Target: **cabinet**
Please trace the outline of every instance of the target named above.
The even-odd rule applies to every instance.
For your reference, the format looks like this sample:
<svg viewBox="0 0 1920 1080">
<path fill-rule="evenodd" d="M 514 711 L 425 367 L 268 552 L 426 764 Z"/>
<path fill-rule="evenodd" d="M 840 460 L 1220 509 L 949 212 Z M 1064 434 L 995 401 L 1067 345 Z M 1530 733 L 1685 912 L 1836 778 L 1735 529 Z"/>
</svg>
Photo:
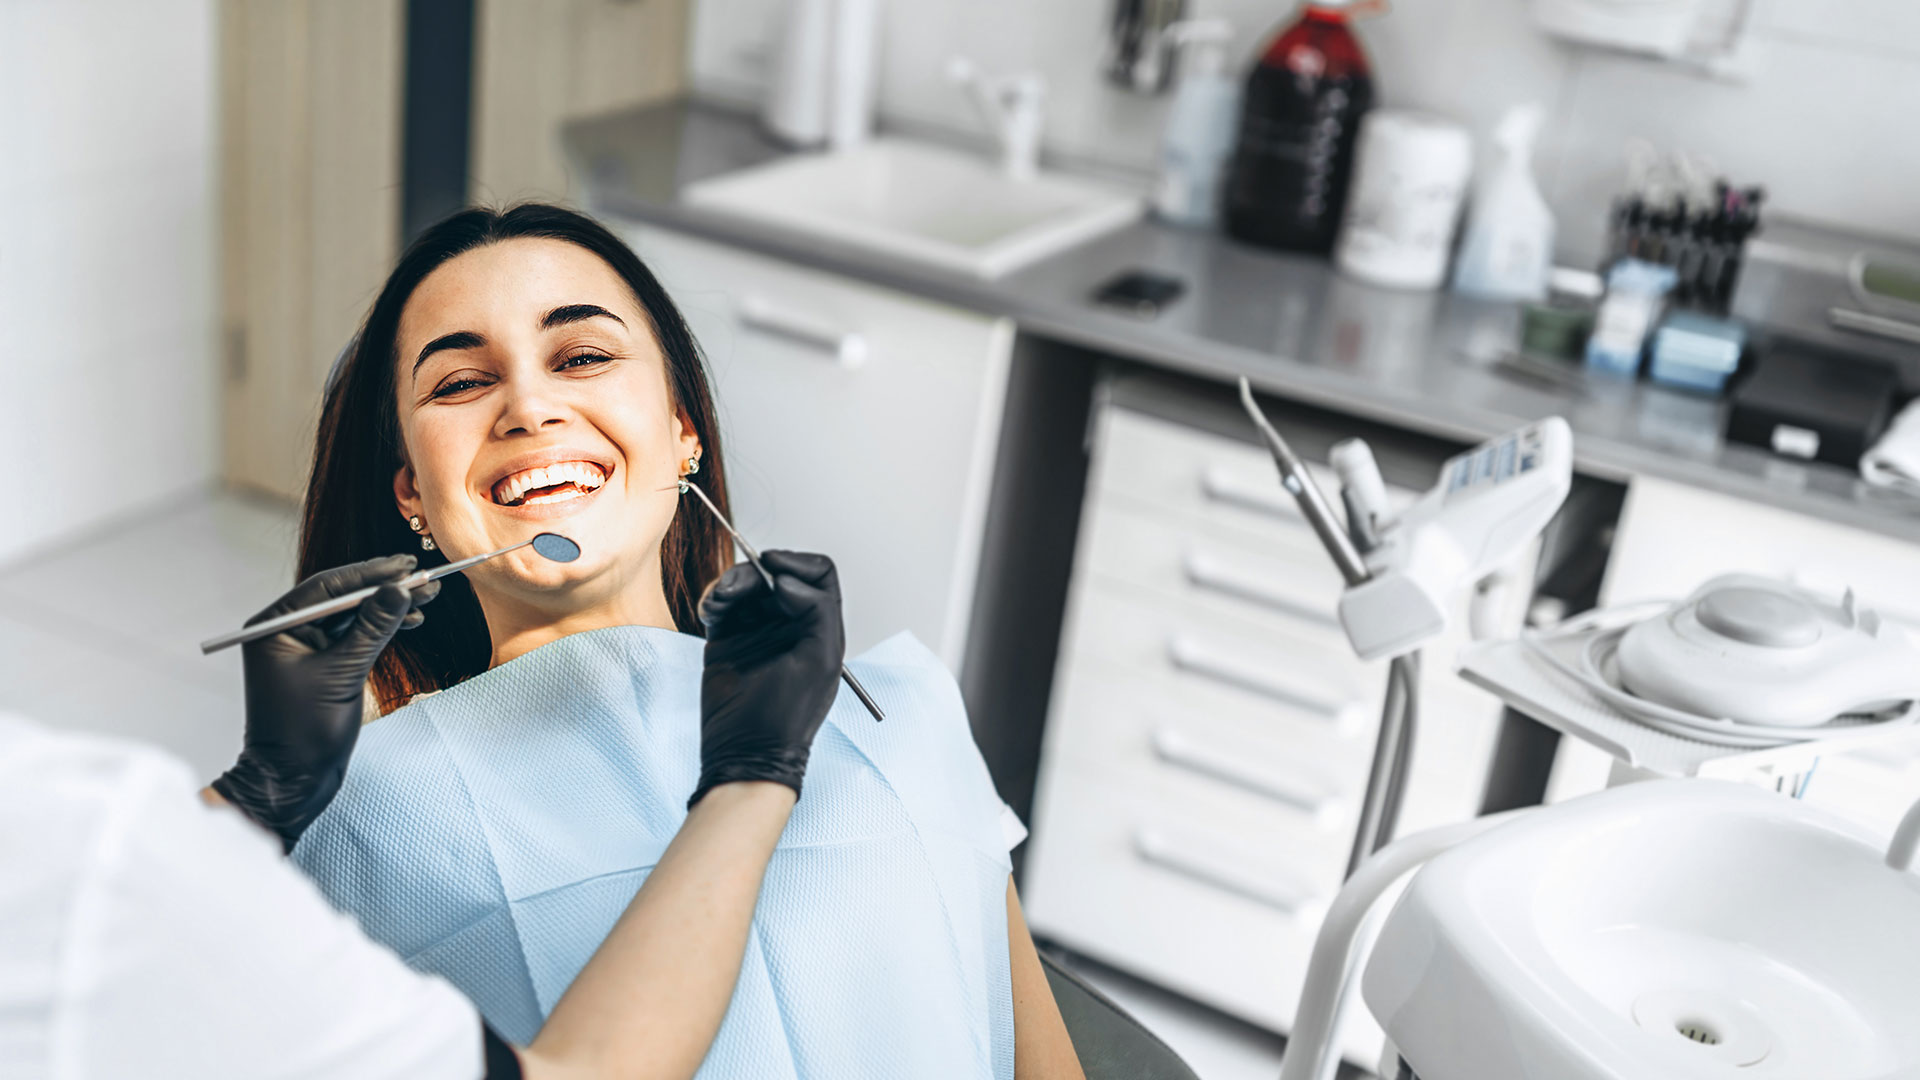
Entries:
<svg viewBox="0 0 1920 1080">
<path fill-rule="evenodd" d="M 1680 598 L 1719 573 L 1746 572 L 1779 578 L 1836 597 L 1849 588 L 1891 624 L 1920 633 L 1920 549 L 1911 543 L 1762 504 L 1643 476 L 1632 481 L 1618 524 L 1601 595 L 1601 606 Z M 1902 813 L 1920 794 L 1920 747 L 1895 746 L 1822 758 L 1806 788 L 1806 800 L 1853 819 L 1877 835 L 1888 836 Z M 1594 748 L 1567 738 L 1558 752 L 1548 798 L 1555 802 L 1605 787 L 1611 759 Z"/>
<path fill-rule="evenodd" d="M 626 238 L 657 275 L 694 329 L 713 379 L 735 525 L 757 546 L 822 551 L 835 559 L 841 579 L 850 656 L 902 630 L 911 630 L 957 672 L 961 665 L 1011 354 L 1013 324 L 673 232 L 644 226 L 629 229 Z"/>
<path fill-rule="evenodd" d="M 1090 477 L 1045 736 L 1022 894 L 1034 932 L 1263 1027 L 1285 1033 L 1297 1010 L 1308 957 L 1326 909 L 1341 884 L 1369 768 L 1387 667 L 1355 658 L 1334 615 L 1342 580 L 1278 479 L 1264 449 L 1115 403 L 1097 415 Z M 1466 819 L 1477 813 L 1500 711 L 1498 702 L 1452 675 L 1452 655 L 1465 640 L 1463 600 L 1450 635 L 1426 649 L 1419 724 L 1400 832 Z M 1355 1009 L 1342 1043 L 1349 1058 L 1371 1065 L 1381 1045 L 1378 1029 Z M 1515 631 L 1526 598 L 1515 595 L 1493 621 L 1504 633 Z M 1389 502 L 1402 507 L 1417 492 L 1389 485 Z M 1400 472 L 1424 471 L 1424 484 L 1438 469 L 1438 456 Z M 1324 489 L 1337 487 L 1325 469 L 1314 468 Z"/>
</svg>

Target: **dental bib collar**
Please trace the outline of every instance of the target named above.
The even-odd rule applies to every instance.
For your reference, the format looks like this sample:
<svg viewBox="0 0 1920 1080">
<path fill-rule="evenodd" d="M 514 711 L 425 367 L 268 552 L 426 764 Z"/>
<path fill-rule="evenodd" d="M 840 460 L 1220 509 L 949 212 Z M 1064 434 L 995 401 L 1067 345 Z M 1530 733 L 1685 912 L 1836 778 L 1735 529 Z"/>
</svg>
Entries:
<svg viewBox="0 0 1920 1080">
<path fill-rule="evenodd" d="M 1674 736 L 1725 747 L 1760 749 L 1818 740 L 1871 725 L 1912 725 L 1920 692 L 1920 652 L 1906 634 L 1859 604 L 1850 590 L 1837 602 L 1788 584 L 1749 574 L 1727 574 L 1708 581 L 1683 600 L 1601 610 L 1571 619 L 1553 630 L 1530 633 L 1522 639 L 1533 656 L 1635 722 Z"/>
</svg>

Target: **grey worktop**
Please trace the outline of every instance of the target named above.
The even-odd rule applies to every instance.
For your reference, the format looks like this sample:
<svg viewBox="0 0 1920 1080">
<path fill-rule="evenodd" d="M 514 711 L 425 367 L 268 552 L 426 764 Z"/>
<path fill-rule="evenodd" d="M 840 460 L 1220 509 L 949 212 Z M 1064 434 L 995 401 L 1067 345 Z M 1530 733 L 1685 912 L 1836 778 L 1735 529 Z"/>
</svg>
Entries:
<svg viewBox="0 0 1920 1080">
<path fill-rule="evenodd" d="M 1334 273 L 1326 261 L 1264 252 L 1213 235 L 1144 222 L 998 279 L 984 280 L 782 231 L 681 202 L 680 191 L 692 182 L 774 159 L 786 152 L 761 134 L 751 118 L 726 107 L 683 101 L 576 122 L 563 135 L 567 152 L 587 187 L 589 204 L 601 215 L 658 225 L 1014 320 L 1019 331 L 1214 380 L 1247 376 L 1257 388 L 1276 396 L 1467 444 L 1548 414 L 1564 415 L 1575 432 L 1576 468 L 1589 475 L 1619 482 L 1644 473 L 1920 542 L 1920 500 L 1870 487 L 1847 469 L 1795 462 L 1722 440 L 1722 402 L 1644 384 L 1590 378 L 1574 365 L 1505 361 L 1517 336 L 1517 309 L 1442 293 L 1410 293 L 1370 287 Z M 1155 319 L 1145 320 L 1094 305 L 1088 298 L 1097 285 L 1136 267 L 1184 278 L 1188 292 Z"/>
</svg>

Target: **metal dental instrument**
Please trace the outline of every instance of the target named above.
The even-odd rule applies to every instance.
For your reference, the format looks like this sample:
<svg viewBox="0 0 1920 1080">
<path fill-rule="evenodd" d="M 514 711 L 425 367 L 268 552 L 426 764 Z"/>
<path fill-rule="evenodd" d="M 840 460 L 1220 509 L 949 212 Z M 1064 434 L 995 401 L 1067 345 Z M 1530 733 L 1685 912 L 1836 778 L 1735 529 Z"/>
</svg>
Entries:
<svg viewBox="0 0 1920 1080">
<path fill-rule="evenodd" d="M 762 562 L 756 550 L 733 526 L 698 485 L 683 477 L 677 483 L 678 490 L 695 494 L 729 535 L 743 555 L 771 589 L 774 585 L 773 577 Z M 881 708 L 855 676 L 843 663 L 841 671 L 841 678 L 877 721 L 884 721 L 885 715 Z"/>
<path fill-rule="evenodd" d="M 1294 497 L 1302 513 L 1321 541 L 1349 586 L 1366 581 L 1371 575 L 1362 556 L 1301 460 L 1273 427 L 1255 400 L 1249 380 L 1242 376 L 1239 381 L 1240 402 L 1255 424 L 1272 455 L 1279 470 L 1283 487 Z"/>
<path fill-rule="evenodd" d="M 203 654 L 210 654 L 232 646 L 264 638 L 291 628 L 351 611 L 383 586 L 369 586 L 200 643 Z M 554 533 L 541 533 L 530 539 L 497 550 L 417 572 L 392 583 L 409 590 L 432 581 L 460 572 L 486 561 L 530 545 L 542 556 L 551 561 L 565 563 L 574 561 L 581 553 L 579 546 L 568 538 Z"/>
</svg>

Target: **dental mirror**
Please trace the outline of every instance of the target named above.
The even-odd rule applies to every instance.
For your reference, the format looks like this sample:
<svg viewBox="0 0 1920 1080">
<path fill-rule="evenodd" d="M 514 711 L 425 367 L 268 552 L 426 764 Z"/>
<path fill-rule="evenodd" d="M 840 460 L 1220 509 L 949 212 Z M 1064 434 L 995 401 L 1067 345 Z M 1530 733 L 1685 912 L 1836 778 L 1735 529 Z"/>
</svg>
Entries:
<svg viewBox="0 0 1920 1080">
<path fill-rule="evenodd" d="M 386 583 L 381 583 L 312 605 L 201 643 L 202 654 L 209 654 L 355 609 Z M 408 590 L 470 568 L 481 563 L 530 545 L 544 558 L 557 563 L 570 563 L 581 555 L 579 544 L 556 533 L 541 533 L 529 539 L 486 553 L 417 572 L 392 583 Z"/>
<path fill-rule="evenodd" d="M 577 544 L 564 536 L 552 533 L 543 533 L 534 537 L 530 542 L 535 551 L 547 560 L 559 563 L 569 563 L 578 559 L 582 551 Z"/>
</svg>

